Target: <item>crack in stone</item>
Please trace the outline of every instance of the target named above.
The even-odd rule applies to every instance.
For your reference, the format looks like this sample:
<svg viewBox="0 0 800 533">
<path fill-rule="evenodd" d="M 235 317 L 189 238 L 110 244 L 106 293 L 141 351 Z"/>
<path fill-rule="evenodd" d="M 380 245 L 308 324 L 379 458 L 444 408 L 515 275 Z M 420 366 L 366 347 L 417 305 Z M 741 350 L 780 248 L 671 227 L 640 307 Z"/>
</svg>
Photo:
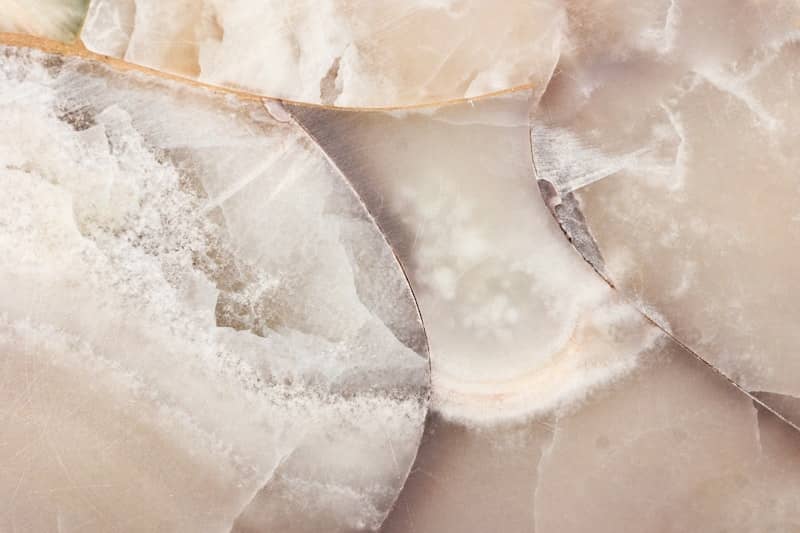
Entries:
<svg viewBox="0 0 800 533">
<path fill-rule="evenodd" d="M 333 61 L 325 76 L 320 80 L 320 99 L 324 105 L 332 105 L 340 95 L 343 89 L 341 85 L 337 84 L 340 68 L 341 56 L 337 56 Z"/>
<path fill-rule="evenodd" d="M 134 71 L 179 83 L 191 87 L 200 87 L 218 94 L 230 95 L 243 101 L 254 100 L 261 102 L 272 101 L 314 108 L 340 110 L 368 113 L 378 110 L 390 111 L 394 110 L 435 109 L 445 105 L 452 105 L 467 102 L 475 102 L 492 99 L 504 95 L 524 92 L 536 88 L 536 83 L 525 83 L 470 97 L 464 97 L 445 100 L 401 105 L 371 106 L 362 107 L 346 106 L 338 106 L 300 101 L 253 92 L 242 88 L 236 88 L 205 82 L 134 63 L 88 50 L 78 38 L 70 44 L 32 35 L 9 32 L 0 32 L 0 45 L 31 48 L 52 54 L 62 55 L 66 57 L 77 57 L 98 62 L 117 71 Z"/>
<path fill-rule="evenodd" d="M 251 508 L 257 504 L 259 497 L 276 477 L 281 468 L 297 449 L 295 449 L 282 455 L 276 463 L 273 469 L 270 471 L 265 480 L 247 501 L 247 502 L 237 514 L 229 529 L 229 533 L 243 533 L 250 530 L 248 528 L 254 524 L 245 524 L 246 516 Z"/>
<path fill-rule="evenodd" d="M 545 444 L 541 455 L 537 464 L 535 485 L 533 493 L 532 503 L 533 509 L 533 533 L 537 532 L 538 518 L 537 507 L 536 503 L 544 469 L 546 463 L 556 446 L 557 435 L 559 431 L 559 420 L 557 417 L 553 423 L 549 442 Z"/>
<path fill-rule="evenodd" d="M 776 395 L 762 392 L 750 392 L 679 339 L 656 318 L 621 292 L 612 281 L 605 270 L 605 263 L 601 253 L 586 224 L 585 218 L 581 212 L 579 203 L 572 192 L 563 195 L 559 194 L 555 184 L 539 177 L 536 164 L 533 129 L 531 128 L 530 140 L 531 144 L 531 157 L 534 173 L 544 203 L 568 240 L 581 256 L 604 281 L 649 322 L 663 332 L 668 338 L 708 367 L 749 398 L 757 406 L 767 411 L 796 431 L 800 432 L 800 406 L 794 407 L 798 413 L 796 421 L 779 411 L 780 407 L 774 408 L 770 404 Z"/>
</svg>

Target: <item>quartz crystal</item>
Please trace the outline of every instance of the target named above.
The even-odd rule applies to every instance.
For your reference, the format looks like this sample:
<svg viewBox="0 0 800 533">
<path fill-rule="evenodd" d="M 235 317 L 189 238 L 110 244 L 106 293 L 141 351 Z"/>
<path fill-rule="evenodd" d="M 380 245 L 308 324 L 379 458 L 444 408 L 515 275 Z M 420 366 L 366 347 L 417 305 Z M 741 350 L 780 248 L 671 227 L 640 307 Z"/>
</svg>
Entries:
<svg viewBox="0 0 800 533">
<path fill-rule="evenodd" d="M 277 107 L 270 110 L 258 101 L 239 101 L 135 73 L 118 73 L 99 63 L 10 47 L 0 48 L 0 169 L 0 351 L 3 355 L 0 377 L 0 531 L 221 531 L 235 523 L 237 531 L 343 531 L 377 529 L 392 504 L 413 460 L 425 417 L 428 382 L 425 340 L 411 293 L 391 251 L 350 187 L 309 138 Z"/>
<path fill-rule="evenodd" d="M 795 418 L 800 390 L 800 350 L 798 259 L 798 154 L 794 147 L 800 142 L 800 108 L 797 87 L 800 80 L 800 5 L 796 1 L 700 2 L 649 2 L 648 11 L 665 16 L 642 21 L 637 34 L 629 34 L 624 2 L 572 7 L 567 38 L 574 46 L 565 51 L 538 107 L 533 110 L 532 141 L 534 159 L 546 199 L 582 253 L 598 271 L 668 331 L 735 382 Z"/>
<path fill-rule="evenodd" d="M 56 40 L 67 41 L 73 40 L 80 29 L 88 7 L 89 0 L 0 0 L 0 32 L 15 32 L 34 35 Z"/>
<path fill-rule="evenodd" d="M 482 0 L 258 0 L 93 0 L 81 37 L 86 46 L 93 51 L 206 82 L 297 101 L 352 106 L 400 106 L 472 97 L 524 85 L 542 86 L 555 64 L 564 16 L 562 7 L 554 0 L 507 0 L 499 3 Z"/>
</svg>

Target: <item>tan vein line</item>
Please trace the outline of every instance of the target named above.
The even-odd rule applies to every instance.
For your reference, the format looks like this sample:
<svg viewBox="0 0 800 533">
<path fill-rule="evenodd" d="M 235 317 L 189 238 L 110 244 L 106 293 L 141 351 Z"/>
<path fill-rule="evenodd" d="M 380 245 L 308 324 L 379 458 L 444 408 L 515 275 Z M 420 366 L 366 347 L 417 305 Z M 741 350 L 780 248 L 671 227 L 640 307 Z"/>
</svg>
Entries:
<svg viewBox="0 0 800 533">
<path fill-rule="evenodd" d="M 736 389 L 747 396 L 750 400 L 770 413 L 796 431 L 800 432 L 800 427 L 743 387 L 721 370 L 712 364 L 693 349 L 686 345 L 651 316 L 632 299 L 628 297 L 614 284 L 612 280 L 599 270 L 595 264 L 587 258 L 584 254 L 572 241 L 569 235 L 556 216 L 554 211 L 547 206 L 552 217 L 573 248 L 580 256 L 598 275 L 610 288 L 649 322 L 685 351 L 689 353 L 719 376 L 723 378 Z M 531 162 L 535 179 L 539 180 L 534 156 L 535 152 L 532 130 L 529 130 L 529 135 Z"/>
<path fill-rule="evenodd" d="M 93 52 L 87 49 L 79 38 L 67 43 L 27 34 L 0 32 L 0 45 L 5 45 L 32 48 L 51 53 L 72 57 L 78 57 L 103 63 L 119 71 L 137 71 L 154 76 L 224 94 L 231 95 L 243 100 L 271 100 L 299 106 L 335 110 L 360 112 L 406 110 L 434 108 L 484 100 L 504 95 L 531 90 L 537 85 L 533 83 L 522 84 L 497 91 L 481 94 L 474 97 L 466 97 L 414 104 L 394 106 L 364 106 L 360 107 L 336 106 L 306 102 L 271 96 L 223 86 L 211 84 L 122 60 L 117 58 Z"/>
</svg>

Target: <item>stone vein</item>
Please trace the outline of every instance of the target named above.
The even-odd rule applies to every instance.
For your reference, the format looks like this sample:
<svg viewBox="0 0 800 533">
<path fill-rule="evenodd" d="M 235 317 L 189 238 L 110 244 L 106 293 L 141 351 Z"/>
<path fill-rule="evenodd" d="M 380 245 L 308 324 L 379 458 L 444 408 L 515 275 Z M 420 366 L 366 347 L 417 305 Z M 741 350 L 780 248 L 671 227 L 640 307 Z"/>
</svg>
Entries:
<svg viewBox="0 0 800 533">
<path fill-rule="evenodd" d="M 526 91 L 537 87 L 536 83 L 526 83 L 472 97 L 465 97 L 434 102 L 395 106 L 354 107 L 319 104 L 272 97 L 257 93 L 199 81 L 104 55 L 91 52 L 78 40 L 71 43 L 64 43 L 31 35 L 6 32 L 0 32 L 0 44 L 32 48 L 51 53 L 68 56 L 75 56 L 100 62 L 119 71 L 137 71 L 192 86 L 199 87 L 245 100 L 284 102 L 288 104 L 318 108 L 360 112 L 420 109 L 434 109 L 444 106 L 490 99 L 498 96 Z"/>
<path fill-rule="evenodd" d="M 755 404 L 766 410 L 793 429 L 800 432 L 800 427 L 769 405 L 744 388 L 730 377 L 676 337 L 671 331 L 639 305 L 620 291 L 609 277 L 601 271 L 595 261 L 589 258 L 581 247 L 577 246 L 574 240 L 564 227 L 561 220 L 555 214 L 554 210 L 548 206 L 549 210 L 564 234 L 579 254 L 605 282 L 649 322 L 663 332 L 668 338 L 708 367 L 746 396 Z M 536 167 L 533 157 L 533 136 L 531 136 L 531 145 L 532 163 L 535 171 Z M 554 187 L 557 185 L 542 179 Z"/>
</svg>

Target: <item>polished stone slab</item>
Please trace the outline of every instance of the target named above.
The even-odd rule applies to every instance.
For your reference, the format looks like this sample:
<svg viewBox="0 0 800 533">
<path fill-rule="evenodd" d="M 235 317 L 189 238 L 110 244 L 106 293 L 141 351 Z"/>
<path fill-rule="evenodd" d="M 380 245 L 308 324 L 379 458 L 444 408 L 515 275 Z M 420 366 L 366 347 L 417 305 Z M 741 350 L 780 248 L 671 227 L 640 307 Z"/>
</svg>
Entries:
<svg viewBox="0 0 800 533">
<path fill-rule="evenodd" d="M 238 100 L 134 72 L 120 72 L 93 61 L 6 46 L 0 48 L 0 109 L 6 127 L 0 133 L 0 366 L 0 470 L 0 529 L 11 531 L 218 531 L 247 523 L 261 530 L 344 531 L 378 528 L 403 484 L 419 442 L 430 390 L 425 336 L 409 286 L 389 246 L 352 189 L 302 129 L 258 100 Z"/>
</svg>

